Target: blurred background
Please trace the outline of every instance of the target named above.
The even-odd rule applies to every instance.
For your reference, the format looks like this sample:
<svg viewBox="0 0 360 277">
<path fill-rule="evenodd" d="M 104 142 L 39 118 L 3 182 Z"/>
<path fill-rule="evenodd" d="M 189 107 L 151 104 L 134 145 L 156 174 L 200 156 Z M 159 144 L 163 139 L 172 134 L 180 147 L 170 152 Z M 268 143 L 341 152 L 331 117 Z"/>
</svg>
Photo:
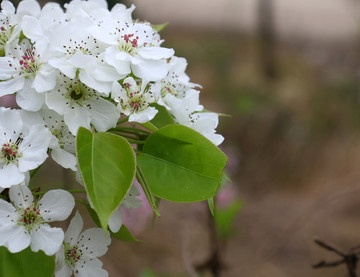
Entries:
<svg viewBox="0 0 360 277">
<path fill-rule="evenodd" d="M 228 276 L 261 277 L 348 276 L 344 265 L 335 268 L 313 269 L 312 265 L 324 259 L 328 261 L 338 260 L 338 256 L 317 246 L 312 240 L 317 237 L 345 251 L 360 244 L 360 92 L 359 88 L 360 62 L 360 1 L 352 0 L 195 0 L 131 0 L 123 2 L 128 6 L 135 3 L 134 17 L 156 24 L 170 23 L 161 33 L 165 47 L 174 48 L 177 56 L 185 57 L 188 61 L 187 72 L 192 82 L 202 84 L 201 103 L 209 110 L 226 114 L 232 117 L 221 117 L 218 131 L 226 138 L 221 148 L 229 157 L 227 172 L 231 182 L 218 200 L 218 205 L 228 217 L 225 223 L 221 218 L 214 224 L 209 219 L 205 204 L 160 203 L 161 217 L 152 225 L 151 215 L 133 218 L 134 231 L 142 243 L 127 243 L 114 240 L 107 255 L 102 259 L 110 276 Z M 221 224 L 225 224 L 229 230 L 221 230 Z"/>
</svg>

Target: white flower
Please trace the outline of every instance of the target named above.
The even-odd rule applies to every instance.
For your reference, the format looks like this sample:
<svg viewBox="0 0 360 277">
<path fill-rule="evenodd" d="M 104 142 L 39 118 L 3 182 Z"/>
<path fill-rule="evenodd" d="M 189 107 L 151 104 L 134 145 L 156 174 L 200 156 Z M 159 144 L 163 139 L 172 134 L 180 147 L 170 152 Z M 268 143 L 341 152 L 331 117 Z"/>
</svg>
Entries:
<svg viewBox="0 0 360 277">
<path fill-rule="evenodd" d="M 137 77 L 146 79 L 152 81 L 159 81 L 166 76 L 167 72 L 166 63 L 166 59 L 174 55 L 174 50 L 166 48 L 160 47 L 161 42 L 158 38 L 158 34 L 147 24 L 143 23 L 131 23 L 119 21 L 113 18 L 104 18 L 99 24 L 99 26 L 92 26 L 89 30 L 92 35 L 97 39 L 105 43 L 109 46 L 105 52 L 105 61 L 112 66 L 121 74 L 127 75 L 132 71 Z"/>
<path fill-rule="evenodd" d="M 60 250 L 56 255 L 56 264 L 55 277 L 69 277 L 73 274 L 77 277 L 107 277 L 108 273 L 102 268 L 102 262 L 96 257 L 101 257 L 107 252 L 108 248 L 107 248 L 111 241 L 109 233 L 105 236 L 104 231 L 100 228 L 90 228 L 81 233 L 83 226 L 83 221 L 78 211 L 75 216 L 71 221 L 67 231 L 66 230 L 64 242 Z"/>
<path fill-rule="evenodd" d="M 52 134 L 52 139 L 49 146 L 51 150 L 51 155 L 52 159 L 60 165 L 65 168 L 69 168 L 76 172 L 77 168 L 77 162 L 75 154 L 75 144 L 76 138 L 70 132 L 64 121 L 63 117 L 51 110 L 44 108 L 39 112 L 44 121 L 45 126 L 49 129 Z"/>
<path fill-rule="evenodd" d="M 47 51 L 47 49 L 36 44 L 32 45 L 28 40 L 24 39 L 19 46 L 14 41 L 5 57 L 0 57 L 0 96 L 17 92 L 17 103 L 24 109 L 32 111 L 38 111 L 44 102 L 44 96 L 36 96 L 37 93 L 42 93 L 50 90 L 54 88 L 56 83 L 56 78 L 58 74 L 56 70 L 46 63 L 50 54 Z M 36 101 L 32 101 L 31 97 L 36 97 Z"/>
<path fill-rule="evenodd" d="M 118 109 L 114 104 L 100 97 L 104 95 L 89 87 L 84 84 L 77 79 L 71 79 L 62 75 L 59 79 L 57 85 L 53 91 L 46 93 L 46 105 L 51 109 L 64 116 L 64 120 L 70 131 L 75 136 L 80 126 L 90 129 L 92 124 L 98 132 L 103 132 L 115 126 L 120 116 Z"/>
<path fill-rule="evenodd" d="M 169 93 L 179 98 L 183 98 L 189 89 L 197 87 L 201 87 L 200 85 L 196 84 L 190 82 L 190 78 L 185 72 L 187 66 L 187 62 L 185 58 L 182 58 L 174 56 L 167 62 L 168 69 L 168 73 L 166 77 L 161 81 L 162 87 L 161 91 L 161 95 L 164 97 Z"/>
<path fill-rule="evenodd" d="M 47 158 L 47 150 L 50 142 L 51 136 L 50 132 L 41 124 L 35 124 L 30 127 L 28 124 L 24 124 L 19 111 L 4 108 L 0 108 L 0 187 L 7 188 L 19 184 L 25 180 L 25 175 L 28 171 L 36 168 L 42 164 Z"/>
<path fill-rule="evenodd" d="M 152 103 L 156 103 L 160 96 L 160 84 L 158 83 L 153 84 L 148 82 L 144 80 L 141 82 L 137 82 L 131 77 L 127 77 L 123 82 L 122 87 L 118 82 L 114 82 L 111 97 L 119 104 L 118 106 L 121 112 L 128 116 L 129 116 L 129 122 L 146 123 L 154 118 L 158 111 L 153 107 L 148 106 Z"/>
<path fill-rule="evenodd" d="M 76 20 L 67 22 L 59 25 L 53 29 L 50 37 L 51 43 L 50 47 L 54 50 L 54 55 L 49 61 L 50 65 L 60 70 L 63 74 L 72 79 L 78 76 L 81 82 L 94 89 L 102 93 L 109 95 L 113 81 L 126 77 L 122 74 L 119 74 L 112 66 L 105 63 L 103 57 L 104 55 L 105 45 L 92 37 L 86 30 L 90 26 L 94 24 L 91 18 L 81 17 Z"/>
<path fill-rule="evenodd" d="M 174 117 L 176 122 L 180 124 L 191 128 L 198 132 L 207 138 L 216 145 L 218 145 L 222 143 L 224 139 L 221 135 L 215 133 L 215 130 L 218 124 L 218 116 L 216 113 L 206 112 L 203 111 L 203 106 L 199 105 L 199 92 L 195 90 L 191 89 L 188 90 L 183 98 L 178 98 L 171 94 L 167 94 L 163 99 L 166 106 L 170 109 L 169 111 Z"/>
<path fill-rule="evenodd" d="M 22 251 L 30 245 L 32 251 L 36 252 L 40 250 L 44 251 L 46 255 L 53 255 L 59 250 L 64 238 L 64 234 L 61 228 L 52 228 L 46 223 L 56 221 L 63 221 L 69 216 L 75 204 L 73 196 L 68 192 L 61 190 L 52 190 L 48 192 L 39 200 L 34 198 L 29 188 L 25 185 L 18 185 L 10 188 L 9 193 L 10 203 L 0 199 L 0 245 L 7 247 L 10 252 L 14 253 Z"/>
<path fill-rule="evenodd" d="M 4 56 L 8 49 L 8 45 L 14 41 L 19 38 L 21 29 L 20 23 L 24 15 L 37 15 L 40 11 L 40 6 L 37 1 L 29 0 L 21 1 L 17 9 L 17 13 L 15 13 L 15 9 L 11 2 L 7 0 L 1 1 L 0 24 L 0 56 Z"/>
</svg>

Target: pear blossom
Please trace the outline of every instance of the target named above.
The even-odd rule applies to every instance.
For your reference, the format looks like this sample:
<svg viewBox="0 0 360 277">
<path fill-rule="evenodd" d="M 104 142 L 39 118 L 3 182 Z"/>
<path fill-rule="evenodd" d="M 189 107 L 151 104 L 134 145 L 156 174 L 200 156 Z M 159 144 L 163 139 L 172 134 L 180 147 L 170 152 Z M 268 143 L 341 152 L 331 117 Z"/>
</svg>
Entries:
<svg viewBox="0 0 360 277">
<path fill-rule="evenodd" d="M 64 234 L 61 228 L 53 228 L 48 225 L 49 222 L 65 220 L 70 214 L 74 206 L 75 202 L 73 197 L 69 192 L 61 190 L 53 190 L 49 191 L 39 200 L 34 198 L 30 190 L 26 185 L 22 185 L 12 186 L 9 191 L 10 203 L 0 199 L 0 245 L 7 247 L 10 252 L 14 253 L 22 251 L 29 246 L 33 252 L 44 251 L 46 255 L 54 255 L 60 248 L 64 238 Z"/>
<path fill-rule="evenodd" d="M 32 111 L 36 111 L 39 110 L 44 102 L 44 96 L 38 95 L 37 94 L 54 89 L 56 83 L 57 71 L 46 63 L 50 54 L 43 48 L 36 44 L 32 45 L 28 40 L 24 39 L 21 43 L 21 45 L 12 45 L 9 51 L 4 57 L 0 57 L 0 95 L 12 94 L 18 91 L 16 98 L 18 105 L 24 109 Z"/>
<path fill-rule="evenodd" d="M 81 82 L 94 89 L 100 92 L 109 95 L 113 81 L 124 78 L 126 75 L 118 73 L 114 67 L 105 63 L 104 58 L 105 44 L 95 39 L 86 31 L 88 27 L 94 24 L 91 18 L 84 17 L 75 19 L 56 26 L 51 30 L 50 39 L 50 48 L 53 49 L 54 55 L 49 59 L 49 64 L 60 71 L 69 78 L 74 79 L 77 75 Z"/>
<path fill-rule="evenodd" d="M 31 0 L 27 0 L 20 2 L 16 12 L 15 8 L 11 2 L 7 0 L 3 0 L 1 3 L 0 22 L 0 56 L 5 56 L 5 54 L 8 50 L 8 45 L 15 40 L 19 38 L 21 30 L 21 21 L 24 15 L 35 15 L 39 14 L 40 10 L 40 6 L 37 1 Z"/>
<path fill-rule="evenodd" d="M 90 129 L 92 124 L 96 130 L 102 132 L 116 126 L 117 121 L 120 116 L 119 112 L 116 106 L 109 101 L 101 97 L 106 96 L 87 86 L 78 79 L 71 79 L 63 75 L 61 75 L 54 90 L 46 93 L 46 105 L 51 109 L 55 111 L 62 116 L 64 116 L 64 121 L 72 134 L 76 135 L 77 131 L 80 126 Z"/>
<path fill-rule="evenodd" d="M 77 168 L 77 163 L 75 153 L 75 144 L 76 138 L 70 132 L 64 121 L 63 117 L 51 110 L 43 108 L 40 112 L 42 119 L 43 117 L 45 127 L 49 129 L 52 134 L 52 138 L 50 142 L 49 148 L 51 149 L 51 156 L 53 160 L 63 167 L 71 169 L 76 172 Z"/>
<path fill-rule="evenodd" d="M 22 121 L 20 111 L 0 107 L 0 187 L 7 188 L 19 184 L 25 180 L 25 176 L 28 171 L 36 168 L 42 164 L 47 158 L 47 152 L 51 137 L 50 131 L 41 124 L 36 124 L 30 127 Z"/>
<path fill-rule="evenodd" d="M 118 82 L 114 82 L 113 85 L 111 97 L 117 102 L 121 113 L 123 113 L 129 117 L 129 122 L 146 123 L 154 118 L 158 111 L 154 107 L 148 106 L 152 103 L 156 103 L 160 97 L 160 93 L 161 85 L 158 83 L 150 83 L 145 80 L 138 82 L 132 77 L 129 77 L 124 80 L 122 86 Z"/>
<path fill-rule="evenodd" d="M 121 74 L 127 75 L 132 72 L 139 78 L 144 78 L 151 81 L 159 81 L 167 75 L 166 60 L 174 55 L 174 50 L 160 46 L 161 42 L 157 33 L 152 29 L 150 25 L 143 23 L 131 23 L 118 20 L 111 18 L 103 18 L 97 26 L 93 26 L 89 28 L 89 32 L 98 40 L 108 45 L 105 51 L 104 57 L 106 62 L 111 65 Z"/>
<path fill-rule="evenodd" d="M 216 134 L 215 130 L 218 124 L 218 116 L 216 113 L 208 112 L 203 111 L 203 106 L 199 104 L 199 92 L 193 89 L 188 90 L 183 98 L 178 98 L 171 94 L 168 94 L 163 98 L 165 105 L 170 108 L 169 112 L 173 115 L 176 122 L 180 124 L 191 128 L 198 132 L 207 138 L 216 145 L 218 145 L 222 143 L 224 139 L 222 135 Z"/>
<path fill-rule="evenodd" d="M 190 82 L 190 78 L 185 72 L 187 66 L 187 62 L 185 58 L 173 56 L 170 60 L 169 58 L 167 65 L 168 69 L 168 73 L 165 78 L 161 80 L 162 87 L 161 92 L 162 97 L 165 97 L 169 93 L 179 98 L 183 98 L 188 90 L 197 87 L 201 87 L 200 85 L 196 84 Z"/>
<path fill-rule="evenodd" d="M 75 277 L 107 277 L 108 273 L 102 268 L 102 262 L 97 258 L 102 256 L 107 252 L 109 243 L 111 243 L 110 234 L 105 235 L 103 230 L 100 228 L 91 228 L 81 232 L 83 228 L 83 219 L 77 211 L 75 216 L 71 221 L 69 226 L 65 234 L 64 242 L 60 249 L 56 254 L 56 262 L 55 277 L 70 277 L 73 273 Z"/>
</svg>

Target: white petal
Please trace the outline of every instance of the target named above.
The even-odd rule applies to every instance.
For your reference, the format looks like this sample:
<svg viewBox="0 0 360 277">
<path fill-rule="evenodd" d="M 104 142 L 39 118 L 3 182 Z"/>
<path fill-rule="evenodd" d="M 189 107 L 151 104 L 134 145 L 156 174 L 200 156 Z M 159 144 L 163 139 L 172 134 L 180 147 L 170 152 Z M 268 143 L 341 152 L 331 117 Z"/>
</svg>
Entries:
<svg viewBox="0 0 360 277">
<path fill-rule="evenodd" d="M 18 91 L 24 87 L 24 84 L 25 78 L 21 77 L 16 77 L 16 78 L 3 81 L 0 82 L 0 96 L 3 96 L 8 94 L 12 94 Z"/>
<path fill-rule="evenodd" d="M 38 2 L 34 0 L 26 0 L 20 2 L 17 8 L 17 13 L 20 14 L 27 14 L 35 16 L 39 15 L 40 13 L 41 8 Z"/>
<path fill-rule="evenodd" d="M 45 255 L 51 256 L 55 254 L 60 248 L 62 244 L 64 238 L 64 234 L 61 228 L 52 228 L 47 224 L 42 224 L 36 229 L 31 231 L 31 244 L 30 244 L 32 252 L 37 252 L 40 250 L 44 251 Z"/>
<path fill-rule="evenodd" d="M 12 110 L 7 108 L 0 108 L 0 128 L 1 132 L 6 132 L 6 138 L 7 140 L 12 139 L 17 139 L 17 138 L 23 127 L 23 123 L 21 119 L 20 113 L 16 110 Z M 17 134 L 15 136 L 11 136 L 14 132 L 14 130 Z"/>
<path fill-rule="evenodd" d="M 91 121 L 92 123 L 95 127 L 97 131 L 102 132 L 106 131 L 111 128 L 115 127 L 118 120 L 120 116 L 120 114 L 115 105 L 110 102 L 105 100 L 101 98 L 100 98 L 96 100 L 92 99 L 88 102 L 91 104 L 91 108 L 90 112 L 91 116 Z"/>
<path fill-rule="evenodd" d="M 56 265 L 55 272 L 55 277 L 67 277 L 71 276 L 72 272 L 72 268 L 71 270 L 67 265 L 65 261 L 64 251 L 64 247 L 65 246 L 61 245 L 60 250 L 56 253 L 55 260 Z"/>
<path fill-rule="evenodd" d="M 92 74 L 88 74 L 90 73 L 85 69 L 81 69 L 79 73 L 79 78 L 81 81 L 83 83 L 89 87 L 94 89 L 101 93 L 103 93 L 107 95 L 108 96 L 110 92 L 111 88 L 111 82 L 107 82 L 97 81 Z"/>
<path fill-rule="evenodd" d="M 85 230 L 80 236 L 77 243 L 83 254 L 88 255 L 95 257 L 101 257 L 107 252 L 108 248 L 107 246 L 111 243 L 110 233 L 109 235 L 108 231 L 106 236 L 105 237 L 104 231 L 100 228 L 92 228 Z"/>
<path fill-rule="evenodd" d="M 67 230 L 65 234 L 65 242 L 71 244 L 75 244 L 77 241 L 83 228 L 83 220 L 79 212 L 77 211 L 75 215 L 71 220 Z"/>
<path fill-rule="evenodd" d="M 51 66 L 45 66 L 45 65 L 40 69 L 42 70 L 38 71 L 35 77 L 33 84 L 34 89 L 39 93 L 40 93 L 54 89 L 56 84 L 57 71 L 52 68 L 49 67 Z"/>
<path fill-rule="evenodd" d="M 76 74 L 76 67 L 75 67 L 66 60 L 66 58 L 53 58 L 48 61 L 49 64 L 55 68 L 59 69 L 60 71 L 68 77 L 72 79 L 75 78 Z"/>
<path fill-rule="evenodd" d="M 81 126 L 90 130 L 90 114 L 86 108 L 78 107 L 73 108 L 75 109 L 67 109 L 64 115 L 64 120 L 69 129 L 70 132 L 75 136 L 76 136 L 78 128 Z"/>
<path fill-rule="evenodd" d="M 12 204 L 1 199 L 0 200 L 0 226 L 6 225 L 10 223 L 11 223 L 12 220 L 16 220 L 17 218 L 17 212 L 15 208 Z"/>
<path fill-rule="evenodd" d="M 24 173 L 19 171 L 18 167 L 14 164 L 9 164 L 0 169 L 0 187 L 3 188 L 8 188 L 14 185 L 18 185 L 19 184 L 25 180 L 25 176 Z"/>
<path fill-rule="evenodd" d="M 100 41 L 110 45 L 116 45 L 117 43 L 115 36 L 112 36 L 107 32 L 105 30 L 110 28 L 108 27 L 103 28 L 96 26 L 92 26 L 92 27 L 87 30 L 91 33 L 92 37 L 93 36 Z M 110 23 L 108 24 L 111 24 L 110 29 L 115 25 Z M 107 22 L 110 20 L 104 20 L 104 22 Z M 106 23 L 103 23 L 103 24 L 104 25 Z"/>
<path fill-rule="evenodd" d="M 21 23 L 22 30 L 26 37 L 30 38 L 30 39 L 35 41 L 39 39 L 44 35 L 43 32 L 42 28 L 39 22 L 35 17 L 26 15 L 22 18 L 22 25 Z"/>
<path fill-rule="evenodd" d="M 78 273 L 75 272 L 75 277 L 106 277 L 108 276 L 108 272 L 103 269 L 102 268 L 102 263 L 99 259 L 95 258 L 91 260 L 82 261 L 80 260 L 77 264 L 75 268 L 76 269 L 78 269 Z M 83 267 L 80 266 L 84 265 L 83 266 Z"/>
<path fill-rule="evenodd" d="M 19 150 L 22 154 L 22 156 L 19 160 L 18 166 L 20 171 L 25 172 L 36 168 L 42 164 L 46 160 L 47 156 L 47 150 L 52 137 L 50 131 L 41 125 L 35 125 L 30 129 L 30 133 L 27 135 L 19 146 Z"/>
<path fill-rule="evenodd" d="M 0 57 L 0 79 L 2 80 L 6 80 L 11 78 L 17 75 L 17 70 L 16 70 L 14 65 L 15 65 L 19 62 L 15 59 L 10 57 Z M 9 64 L 12 64 L 12 66 L 9 66 Z"/>
<path fill-rule="evenodd" d="M 152 107 L 148 107 L 148 108 L 142 111 L 131 114 L 128 121 L 131 122 L 145 123 L 153 119 L 158 112 L 156 108 Z"/>
<path fill-rule="evenodd" d="M 167 73 L 168 73 L 167 69 L 166 64 L 164 61 L 160 60 L 142 60 L 140 64 L 136 64 L 132 63 L 131 66 L 133 72 L 137 77 L 153 81 L 158 81 L 166 77 Z"/>
<path fill-rule="evenodd" d="M 57 189 L 58 190 L 50 190 L 40 199 L 39 204 L 40 213 L 44 220 L 48 222 L 57 221 L 62 221 L 66 219 L 70 214 L 75 204 L 74 198 L 71 193 L 66 191 Z"/>
<path fill-rule="evenodd" d="M 6 246 L 11 253 L 16 253 L 21 251 L 28 247 L 30 244 L 31 238 L 29 234 L 24 228 L 20 226 L 15 223 L 11 224 L 10 224 L 0 227 L 0 245 L 5 246 Z"/>
<path fill-rule="evenodd" d="M 68 60 L 74 67 L 78 68 L 82 68 L 95 67 L 96 65 L 96 58 L 92 56 L 83 54 L 81 51 L 78 51 Z"/>
<path fill-rule="evenodd" d="M 122 225 L 123 221 L 123 219 L 120 208 L 117 208 L 111 215 L 109 221 L 108 220 L 108 225 L 110 229 L 113 233 L 115 233 L 119 231 Z"/>
<path fill-rule="evenodd" d="M 55 92 L 47 93 L 46 92 L 45 101 L 47 106 L 51 109 L 55 111 L 60 115 L 64 115 L 65 110 L 67 106 L 66 105 L 65 99 L 61 94 L 54 91 Z"/>
<path fill-rule="evenodd" d="M 57 148 L 52 149 L 51 154 L 52 159 L 63 167 L 66 168 L 68 168 L 74 171 L 78 170 L 77 169 L 77 161 L 75 155 L 70 153 L 59 147 Z"/>
<path fill-rule="evenodd" d="M 105 61 L 116 69 L 118 73 L 122 75 L 126 75 L 130 73 L 131 72 L 130 65 L 130 55 L 126 53 L 122 52 L 120 52 L 118 48 L 116 46 L 112 47 L 108 47 L 105 51 Z"/>
<path fill-rule="evenodd" d="M 24 109 L 28 111 L 35 111 L 33 112 L 40 110 L 45 101 L 45 95 L 43 94 L 38 93 L 32 88 L 27 87 L 27 88 L 19 90 L 16 95 L 16 101 L 19 106 Z M 26 82 L 28 81 L 27 79 Z"/>
<path fill-rule="evenodd" d="M 104 64 L 97 64 L 95 71 L 93 73 L 94 78 L 100 81 L 107 82 L 111 82 L 119 80 L 125 77 L 127 75 L 120 74 L 112 67 L 108 65 Z"/>
<path fill-rule="evenodd" d="M 145 47 L 138 51 L 138 53 L 142 58 L 146 59 L 157 60 L 162 59 L 166 59 L 172 57 L 174 54 L 175 53 L 173 49 L 166 48 L 162 47 Z"/>
<path fill-rule="evenodd" d="M 17 208 L 24 208 L 29 207 L 33 204 L 34 198 L 29 188 L 25 185 L 18 185 L 16 186 L 12 186 L 9 191 L 9 197 L 10 199 L 14 204 Z"/>
</svg>

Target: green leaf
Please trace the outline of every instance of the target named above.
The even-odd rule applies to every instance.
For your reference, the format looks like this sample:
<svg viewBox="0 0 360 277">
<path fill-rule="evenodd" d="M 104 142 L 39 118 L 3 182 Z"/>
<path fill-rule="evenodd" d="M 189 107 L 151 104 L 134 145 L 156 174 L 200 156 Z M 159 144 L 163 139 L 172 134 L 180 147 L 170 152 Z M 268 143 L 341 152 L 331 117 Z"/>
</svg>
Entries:
<svg viewBox="0 0 360 277">
<path fill-rule="evenodd" d="M 229 237 L 234 234 L 233 224 L 240 211 L 242 207 L 242 202 L 238 200 L 236 200 L 224 208 L 216 208 L 215 211 L 214 218 L 218 233 L 220 237 L 221 238 L 225 239 Z"/>
<path fill-rule="evenodd" d="M 158 111 L 158 112 L 154 118 L 150 121 L 152 124 L 158 128 L 161 128 L 167 125 L 173 124 L 175 123 L 174 119 L 164 106 L 159 105 L 155 103 L 154 103 L 149 106 L 155 107 Z"/>
<path fill-rule="evenodd" d="M 78 130 L 76 147 L 77 151 L 77 157 L 82 180 L 86 188 L 87 193 L 98 216 L 102 228 L 106 231 L 108 221 L 112 213 L 120 204 L 133 182 L 135 174 L 136 165 L 134 152 L 129 143 L 123 137 L 108 133 L 93 133 L 82 127 Z"/>
<path fill-rule="evenodd" d="M 138 165 L 137 168 L 137 179 L 141 186 L 148 200 L 150 205 L 157 216 L 160 216 L 157 206 L 155 202 L 150 188 L 144 176 L 140 167 Z"/>
<path fill-rule="evenodd" d="M 140 241 L 138 240 L 133 236 L 125 225 L 122 225 L 120 229 L 117 233 L 112 233 L 111 231 L 111 236 L 118 239 L 122 241 L 131 242 L 136 242 Z"/>
<path fill-rule="evenodd" d="M 213 217 L 214 215 L 214 198 L 212 197 L 207 200 L 209 209 Z"/>
<path fill-rule="evenodd" d="M 195 131 L 187 127 L 180 125 L 168 125 L 150 135 L 143 146 L 143 152 L 138 155 L 138 164 L 141 169 L 144 178 L 147 182 L 152 193 L 160 198 L 180 202 L 192 202 L 205 200 L 214 196 L 221 181 L 223 169 L 227 161 L 226 155 L 207 139 Z"/>
<path fill-rule="evenodd" d="M 54 273 L 55 269 L 55 257 L 46 255 L 41 251 L 37 252 L 33 252 L 28 248 L 18 253 L 11 253 L 4 247 L 0 247 L 0 276 L 9 277 L 52 277 Z"/>
<path fill-rule="evenodd" d="M 162 24 L 156 25 L 151 25 L 151 26 L 153 29 L 154 30 L 157 32 L 159 32 L 163 30 L 168 24 L 167 22 Z"/>
</svg>

